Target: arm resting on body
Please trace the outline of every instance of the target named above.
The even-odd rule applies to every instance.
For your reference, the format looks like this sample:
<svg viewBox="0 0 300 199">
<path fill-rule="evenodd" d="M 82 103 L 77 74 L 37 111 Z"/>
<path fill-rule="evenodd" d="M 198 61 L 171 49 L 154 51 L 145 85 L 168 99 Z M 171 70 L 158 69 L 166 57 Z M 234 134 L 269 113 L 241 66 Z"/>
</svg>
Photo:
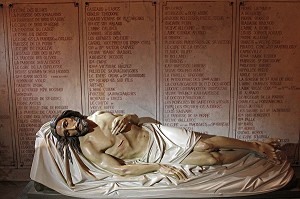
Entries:
<svg viewBox="0 0 300 199">
<path fill-rule="evenodd" d="M 137 115 L 133 114 L 126 114 L 124 115 L 116 116 L 112 123 L 112 134 L 117 135 L 118 133 L 122 133 L 126 128 L 129 124 L 138 125 L 140 121 L 139 117 Z"/>
</svg>

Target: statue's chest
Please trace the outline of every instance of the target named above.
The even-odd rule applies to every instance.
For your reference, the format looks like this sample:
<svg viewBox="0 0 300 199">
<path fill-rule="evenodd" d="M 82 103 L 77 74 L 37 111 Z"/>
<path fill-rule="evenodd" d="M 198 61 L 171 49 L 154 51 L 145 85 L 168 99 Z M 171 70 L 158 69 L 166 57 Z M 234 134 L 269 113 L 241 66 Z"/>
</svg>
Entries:
<svg viewBox="0 0 300 199">
<path fill-rule="evenodd" d="M 132 146 L 129 141 L 126 137 L 121 135 L 116 138 L 113 146 L 107 149 L 105 152 L 106 153 L 115 157 L 123 160 L 125 159 L 129 159 L 134 158 L 135 150 Z"/>
</svg>

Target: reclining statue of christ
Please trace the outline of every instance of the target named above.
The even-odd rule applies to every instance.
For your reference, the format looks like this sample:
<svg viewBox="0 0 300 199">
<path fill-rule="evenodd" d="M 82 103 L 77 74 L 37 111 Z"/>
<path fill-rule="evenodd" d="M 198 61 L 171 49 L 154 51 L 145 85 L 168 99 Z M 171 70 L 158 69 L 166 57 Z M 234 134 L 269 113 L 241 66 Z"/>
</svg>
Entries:
<svg viewBox="0 0 300 199">
<path fill-rule="evenodd" d="M 258 141 L 248 142 L 232 138 L 203 134 L 179 128 L 169 127 L 153 123 L 140 124 L 139 117 L 134 114 L 116 115 L 109 112 L 97 112 L 92 115 L 87 117 L 76 111 L 67 110 L 51 120 L 50 125 L 51 132 L 57 139 L 58 150 L 63 158 L 70 158 L 70 151 L 64 154 L 63 149 L 68 145 L 72 146 L 78 153 L 82 154 L 90 161 L 106 171 L 122 176 L 136 176 L 147 173 L 156 172 L 176 178 L 178 180 L 186 180 L 186 174 L 179 168 L 172 166 L 172 164 L 194 165 L 203 166 L 220 165 L 232 163 L 242 158 L 249 153 L 254 153 L 261 157 L 267 159 L 275 164 L 279 162 L 276 152 L 277 142 L 271 140 L 270 142 L 262 142 Z"/>
<path fill-rule="evenodd" d="M 270 192 L 284 187 L 293 179 L 294 173 L 285 155 L 278 149 L 279 143 L 275 140 L 246 142 L 241 140 L 220 136 L 203 134 L 180 128 L 169 127 L 156 123 L 145 123 L 135 114 L 120 115 L 99 111 L 89 116 L 85 116 L 76 111 L 67 110 L 45 123 L 36 134 L 35 151 L 30 174 L 30 178 L 34 181 L 44 185 L 64 195 L 86 198 L 105 198 L 109 196 L 116 198 L 159 198 L 163 196 L 189 198 L 201 197 L 238 196 L 245 196 Z"/>
</svg>

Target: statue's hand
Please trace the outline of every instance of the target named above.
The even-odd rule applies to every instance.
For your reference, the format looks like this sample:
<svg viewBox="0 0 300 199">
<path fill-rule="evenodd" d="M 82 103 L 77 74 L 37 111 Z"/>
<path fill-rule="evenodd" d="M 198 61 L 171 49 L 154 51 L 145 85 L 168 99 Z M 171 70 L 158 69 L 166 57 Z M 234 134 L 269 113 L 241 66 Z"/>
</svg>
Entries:
<svg viewBox="0 0 300 199">
<path fill-rule="evenodd" d="M 160 164 L 160 169 L 157 171 L 160 172 L 162 174 L 175 178 L 178 180 L 186 180 L 187 178 L 187 177 L 184 172 L 180 169 L 173 166 L 162 164 Z"/>
<path fill-rule="evenodd" d="M 112 129 L 111 131 L 113 135 L 116 135 L 124 131 L 125 129 L 129 123 L 129 121 L 125 114 L 124 116 L 119 116 L 114 119 L 112 123 Z"/>
</svg>

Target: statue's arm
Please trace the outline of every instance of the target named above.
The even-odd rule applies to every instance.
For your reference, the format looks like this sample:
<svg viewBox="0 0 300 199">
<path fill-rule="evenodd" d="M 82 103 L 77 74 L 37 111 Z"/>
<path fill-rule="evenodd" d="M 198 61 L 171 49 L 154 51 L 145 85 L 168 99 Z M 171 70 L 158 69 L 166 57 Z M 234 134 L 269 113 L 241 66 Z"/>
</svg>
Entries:
<svg viewBox="0 0 300 199">
<path fill-rule="evenodd" d="M 91 143 L 87 144 L 84 145 L 86 146 L 82 148 L 82 151 L 86 158 L 88 159 L 103 169 L 115 174 L 122 176 L 136 176 L 141 175 L 146 173 L 155 172 L 157 171 L 163 174 L 171 176 L 177 178 L 178 180 L 182 180 L 186 179 L 186 175 L 183 172 L 183 171 L 175 167 L 166 165 L 153 163 L 145 164 L 132 164 L 124 165 L 122 164 L 112 156 L 109 155 L 103 152 L 100 152 L 95 149 Z"/>
<path fill-rule="evenodd" d="M 95 112 L 99 115 L 103 115 L 101 116 L 105 118 L 103 119 L 111 119 L 112 117 L 117 118 L 123 118 L 127 120 L 128 122 L 133 124 L 138 125 L 140 121 L 139 117 L 135 114 L 123 114 L 125 115 L 118 114 L 114 114 L 110 112 L 104 111 L 97 111 L 99 112 Z"/>
<path fill-rule="evenodd" d="M 126 115 L 122 115 L 116 116 L 112 123 L 112 134 L 115 134 L 122 133 L 126 128 L 129 124 L 138 125 L 139 125 L 140 120 L 138 116 L 135 114 L 124 114 Z"/>
<path fill-rule="evenodd" d="M 115 134 L 122 133 L 126 128 L 129 124 L 138 125 L 140 121 L 139 117 L 135 114 L 126 114 L 122 115 L 118 114 L 114 114 L 110 112 L 104 111 L 98 111 L 93 114 L 94 115 L 98 115 L 97 120 L 97 125 L 103 130 L 108 130 L 112 132 L 112 134 Z"/>
<path fill-rule="evenodd" d="M 157 164 L 147 164 L 145 165 L 141 164 L 127 165 L 123 165 L 117 160 L 112 156 L 103 152 L 100 152 L 95 149 L 95 147 L 93 147 L 92 143 L 85 143 L 84 147 L 82 147 L 82 151 L 85 157 L 102 168 L 106 170 L 115 174 L 123 176 L 130 175 L 138 175 L 151 172 L 158 171 L 161 165 Z"/>
</svg>

